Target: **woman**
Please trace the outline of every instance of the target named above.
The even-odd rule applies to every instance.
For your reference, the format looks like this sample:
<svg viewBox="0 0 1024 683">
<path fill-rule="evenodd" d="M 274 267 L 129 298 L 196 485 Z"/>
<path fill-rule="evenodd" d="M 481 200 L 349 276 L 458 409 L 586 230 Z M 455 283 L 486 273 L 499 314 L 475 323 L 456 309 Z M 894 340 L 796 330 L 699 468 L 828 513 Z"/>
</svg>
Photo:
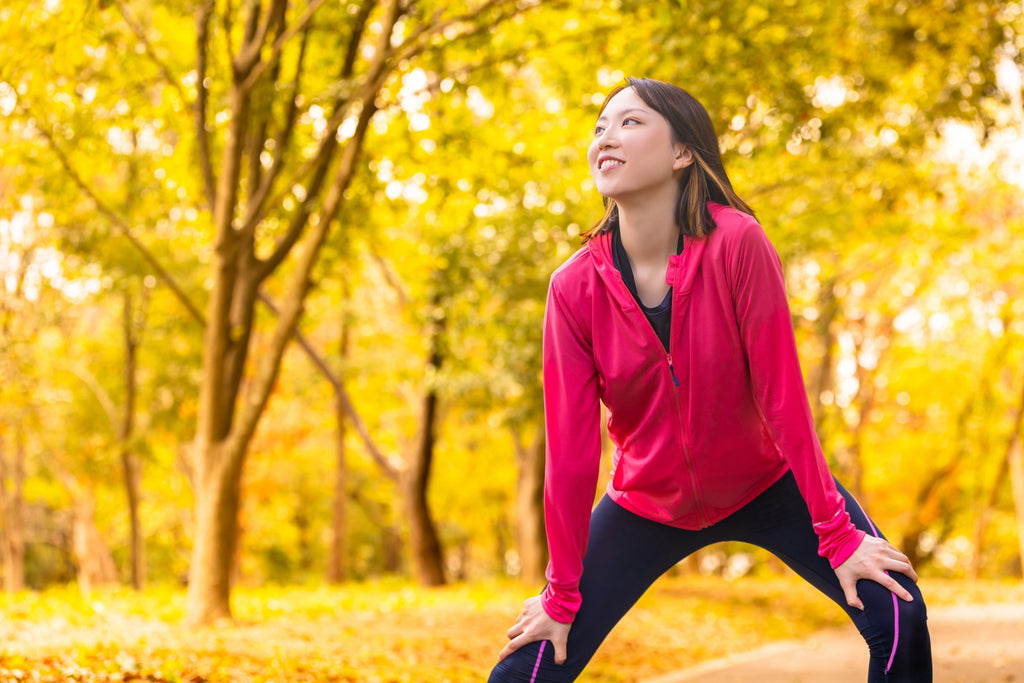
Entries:
<svg viewBox="0 0 1024 683">
<path fill-rule="evenodd" d="M 604 100 L 587 156 L 591 173 L 608 206 L 604 218 L 585 236 L 586 244 L 551 277 L 544 328 L 544 379 L 548 445 L 545 504 L 550 560 L 544 593 L 526 601 L 490 678 L 491 682 L 572 681 L 580 674 L 606 635 L 658 576 L 698 549 L 720 541 L 745 541 L 768 549 L 849 613 L 870 647 L 870 681 L 931 681 L 931 659 L 925 607 L 909 559 L 884 539 L 852 497 L 831 477 L 816 436 L 798 359 L 779 258 L 748 206 L 736 195 L 725 172 L 711 120 L 700 102 L 676 86 L 646 79 L 631 79 Z M 608 431 L 615 446 L 608 492 L 592 511 L 601 450 L 599 401 L 609 408 Z"/>
</svg>

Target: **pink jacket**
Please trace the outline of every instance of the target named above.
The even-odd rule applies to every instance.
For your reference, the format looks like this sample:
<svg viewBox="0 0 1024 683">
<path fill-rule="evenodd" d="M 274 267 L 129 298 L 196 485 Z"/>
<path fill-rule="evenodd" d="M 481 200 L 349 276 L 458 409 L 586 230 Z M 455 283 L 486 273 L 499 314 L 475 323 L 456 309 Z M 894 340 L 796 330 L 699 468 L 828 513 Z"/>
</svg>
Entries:
<svg viewBox="0 0 1024 683">
<path fill-rule="evenodd" d="M 646 518 L 685 529 L 702 529 L 734 513 L 792 469 L 819 538 L 819 552 L 835 568 L 851 555 L 864 537 L 852 524 L 825 461 L 814 427 L 798 357 L 780 260 L 760 225 L 750 215 L 713 203 L 708 206 L 718 226 L 707 239 L 685 239 L 684 252 L 670 260 L 666 278 L 673 288 L 671 341 L 668 355 L 613 265 L 610 232 L 597 235 L 551 275 L 545 320 L 543 376 L 548 450 L 545 489 L 546 523 L 550 556 L 542 605 L 550 617 L 564 624 L 572 621 L 580 605 L 579 583 L 601 458 L 600 400 L 609 408 L 608 430 L 615 448 L 607 493 L 618 505 Z"/>
</svg>

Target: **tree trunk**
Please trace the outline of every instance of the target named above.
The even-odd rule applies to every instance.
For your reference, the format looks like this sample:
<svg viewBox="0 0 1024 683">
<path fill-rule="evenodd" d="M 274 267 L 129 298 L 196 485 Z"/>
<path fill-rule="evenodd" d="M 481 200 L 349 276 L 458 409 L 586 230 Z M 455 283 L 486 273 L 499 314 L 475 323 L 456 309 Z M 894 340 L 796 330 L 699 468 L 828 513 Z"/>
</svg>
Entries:
<svg viewBox="0 0 1024 683">
<path fill-rule="evenodd" d="M 518 466 L 516 497 L 518 543 L 522 580 L 529 585 L 538 584 L 544 581 L 548 557 L 547 552 L 543 497 L 546 444 L 544 427 L 542 424 L 537 430 L 535 438 L 529 447 L 525 447 L 516 439 Z"/>
<path fill-rule="evenodd" d="M 417 582 L 424 586 L 438 586 L 446 583 L 441 545 L 431 513 L 428 500 L 429 479 L 435 444 L 435 424 L 438 398 L 435 389 L 429 389 L 426 396 L 422 432 L 416 451 L 403 477 L 413 574 Z"/>
<path fill-rule="evenodd" d="M 1015 513 L 1022 577 L 1024 577 L 1024 451 L 1019 429 L 1011 444 L 1008 456 L 1008 460 Z"/>
<path fill-rule="evenodd" d="M 340 51 L 341 63 L 330 91 L 309 94 L 302 90 L 304 70 L 323 66 L 306 64 L 308 41 L 320 39 L 319 2 L 302 8 L 281 0 L 247 3 L 231 49 L 230 65 L 214 74 L 208 57 L 215 44 L 211 27 L 221 20 L 230 25 L 236 17 L 219 15 L 235 11 L 208 0 L 197 4 L 194 121 L 198 159 L 214 235 L 210 291 L 207 305 L 195 442 L 197 524 L 186 619 L 196 624 L 229 615 L 230 564 L 237 541 L 237 519 L 241 476 L 248 447 L 274 387 L 286 346 L 295 334 L 317 261 L 330 229 L 341 214 L 382 89 L 392 71 L 429 47 L 443 25 L 439 14 L 425 20 L 402 42 L 394 43 L 395 28 L 410 6 L 397 0 L 387 0 L 353 16 Z M 261 285 L 288 264 L 278 279 L 282 287 L 281 309 L 263 353 L 254 360 L 248 356 L 255 323 L 254 306 Z M 426 557 L 437 540 L 425 508 L 426 475 L 434 439 L 431 426 L 424 433 L 420 472 L 409 478 L 410 517 L 418 521 L 413 531 Z M 326 103 L 328 132 L 355 122 L 348 137 L 326 134 L 299 164 L 290 160 L 298 155 L 296 133 L 302 102 L 313 99 Z M 285 228 L 263 240 L 265 223 L 273 216 Z M 493 6 L 486 1 L 459 21 L 467 24 Z M 223 129 L 210 124 L 212 110 L 227 116 Z M 267 256 L 257 255 L 257 235 L 271 247 Z M 372 37 L 363 34 L 371 13 L 374 18 Z M 268 99 L 279 95 L 281 107 L 271 106 Z M 213 93 L 224 93 L 221 101 L 211 103 Z M 214 145 L 213 130 L 224 130 Z"/>
<path fill-rule="evenodd" d="M 141 464 L 138 458 L 132 451 L 131 442 L 133 437 L 137 390 L 137 356 L 138 340 L 134 331 L 131 293 L 126 290 L 124 296 L 123 330 L 125 345 L 124 379 L 125 383 L 125 399 L 119 437 L 120 452 L 129 516 L 129 555 L 131 584 L 136 591 L 144 588 L 146 577 L 145 546 L 139 511 L 141 495 Z"/>
<path fill-rule="evenodd" d="M 345 413 L 340 404 L 341 400 L 335 400 L 335 414 L 337 421 L 337 435 L 335 447 L 334 492 L 334 504 L 331 510 L 331 557 L 328 563 L 327 578 L 330 583 L 340 584 L 348 578 L 348 568 L 346 542 L 348 535 L 348 464 L 345 452 Z"/>
<path fill-rule="evenodd" d="M 289 227 L 271 255 L 261 260 L 255 254 L 255 236 L 264 208 L 261 191 L 249 197 L 250 205 L 238 213 L 239 184 L 249 131 L 263 124 L 249 116 L 265 116 L 269 110 L 254 111 L 251 106 L 252 87 L 269 63 L 259 61 L 264 39 L 273 43 L 277 36 L 259 31 L 259 4 L 252 5 L 245 44 L 235 61 L 228 96 L 230 116 L 215 188 L 207 183 L 216 235 L 213 256 L 213 283 L 208 302 L 195 444 L 197 525 L 186 608 L 186 620 L 195 625 L 230 616 L 231 564 L 237 542 L 237 518 L 242 475 L 246 452 L 275 385 L 286 346 L 294 336 L 312 280 L 312 273 L 330 227 L 338 216 L 354 174 L 365 135 L 376 109 L 374 100 L 383 83 L 390 53 L 386 44 L 399 14 L 399 4 L 391 1 L 376 55 L 355 99 L 338 101 L 337 117 L 358 108 L 355 132 L 344 144 L 332 180 L 327 177 L 338 146 L 336 136 L 325 136 L 313 162 L 305 200 L 289 216 Z M 249 346 L 255 322 L 254 309 L 260 285 L 288 259 L 289 264 L 280 311 L 266 348 L 246 377 Z M 198 14 L 201 64 L 205 64 L 206 38 L 215 3 L 207 3 Z M 207 134 L 203 106 L 197 102 L 197 131 L 202 140 Z M 262 144 L 248 150 L 250 158 L 263 152 Z M 212 163 L 208 155 L 202 162 L 205 169 Z M 204 84 L 205 66 L 198 80 Z"/>
<path fill-rule="evenodd" d="M 186 601 L 187 620 L 194 624 L 206 624 L 231 617 L 230 602 L 231 581 L 238 533 L 238 513 L 240 501 L 240 476 L 232 472 L 196 467 L 196 528 L 189 577 L 189 588 Z M 222 456 L 221 461 L 231 460 Z"/>
<path fill-rule="evenodd" d="M 3 564 L 3 587 L 9 594 L 23 590 L 25 586 L 24 498 L 23 493 L 25 474 L 25 447 L 20 429 L 16 429 L 16 439 L 11 460 L 9 461 L 4 442 L 0 441 L 0 502 L 3 515 L 2 523 L 3 535 L 0 547 L 0 558 Z"/>
<path fill-rule="evenodd" d="M 429 479 L 436 442 L 439 397 L 435 383 L 430 381 L 426 389 L 418 442 L 402 479 L 406 509 L 414 578 L 423 586 L 438 586 L 446 583 L 442 549 L 429 506 L 428 497 Z M 437 313 L 430 339 L 430 350 L 428 366 L 432 371 L 429 375 L 436 376 L 443 362 L 442 339 L 445 323 L 443 313 Z M 441 311 L 439 294 L 432 297 L 432 310 Z"/>
<path fill-rule="evenodd" d="M 95 586 L 116 583 L 118 579 L 117 569 L 109 549 L 95 525 L 95 502 L 91 495 L 84 491 L 74 502 L 73 531 L 73 550 L 77 565 L 77 580 L 82 593 L 87 596 Z"/>
<path fill-rule="evenodd" d="M 329 582 L 338 583 L 345 581 L 348 576 L 347 556 L 348 514 L 348 472 L 346 447 L 347 425 L 347 405 L 340 378 L 343 374 L 343 369 L 335 386 L 336 454 L 331 531 L 331 545 L 327 576 Z M 347 317 L 343 313 L 338 348 L 338 355 L 343 368 L 348 359 L 350 334 Z M 348 301 L 348 287 L 343 282 L 343 300 Z"/>
<path fill-rule="evenodd" d="M 329 582 L 338 583 L 345 581 L 348 577 L 347 554 L 348 500 L 348 474 L 345 442 L 346 436 L 346 413 L 341 398 L 336 395 L 335 402 L 336 426 L 336 456 L 331 529 L 331 545 L 327 576 Z"/>
<path fill-rule="evenodd" d="M 986 504 L 979 513 L 974 536 L 974 548 L 969 572 L 969 576 L 974 580 L 980 576 L 983 562 L 984 538 L 992 511 L 996 508 L 1000 492 L 1007 475 L 1010 477 L 1020 552 L 1021 570 L 1024 575 L 1024 456 L 1022 456 L 1021 432 L 1024 425 L 1024 387 L 1016 408 L 1009 437 L 992 484 Z"/>
<path fill-rule="evenodd" d="M 1024 446 L 1022 446 L 1022 427 L 1024 427 L 1024 383 L 1022 383 L 1022 392 L 1015 411 L 1015 415 L 1006 450 L 1006 459 L 1010 477 L 1015 514 L 1022 576 L 1024 576 Z"/>
</svg>

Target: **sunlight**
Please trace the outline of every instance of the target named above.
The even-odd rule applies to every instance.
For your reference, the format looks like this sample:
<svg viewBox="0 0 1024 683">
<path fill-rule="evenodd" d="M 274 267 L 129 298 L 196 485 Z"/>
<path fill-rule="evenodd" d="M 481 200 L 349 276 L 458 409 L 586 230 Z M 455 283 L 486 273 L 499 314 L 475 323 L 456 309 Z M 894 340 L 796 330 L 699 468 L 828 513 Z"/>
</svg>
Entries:
<svg viewBox="0 0 1024 683">
<path fill-rule="evenodd" d="M 424 107 L 431 97 L 429 87 L 429 79 L 427 73 L 422 68 L 416 68 L 402 76 L 402 87 L 398 95 L 399 102 L 402 109 L 408 117 L 410 130 L 414 132 L 421 132 L 430 128 L 431 122 L 429 115 L 422 111 Z"/>
<path fill-rule="evenodd" d="M 13 113 L 17 103 L 17 95 L 14 89 L 6 82 L 0 80 L 0 115 L 7 116 Z"/>
<path fill-rule="evenodd" d="M 1008 183 L 1024 189 L 1024 109 L 1021 92 L 1024 76 L 1020 67 L 1011 57 L 1004 57 L 995 68 L 998 89 L 1009 99 L 1009 105 L 1001 108 L 996 118 L 998 126 L 988 131 L 979 123 L 969 123 L 955 119 L 939 122 L 939 139 L 936 146 L 936 158 L 940 161 L 956 165 L 963 174 L 979 173 L 988 174 L 994 173 Z"/>
<path fill-rule="evenodd" d="M 472 86 L 468 89 L 467 106 L 474 115 L 482 119 L 489 119 L 495 114 L 495 107 L 482 93 L 478 88 Z"/>
<path fill-rule="evenodd" d="M 827 78 L 820 76 L 816 78 L 814 84 L 808 88 L 812 104 L 827 111 L 841 106 L 847 101 L 854 101 L 858 99 L 856 91 L 847 88 L 841 76 L 834 75 Z"/>
</svg>

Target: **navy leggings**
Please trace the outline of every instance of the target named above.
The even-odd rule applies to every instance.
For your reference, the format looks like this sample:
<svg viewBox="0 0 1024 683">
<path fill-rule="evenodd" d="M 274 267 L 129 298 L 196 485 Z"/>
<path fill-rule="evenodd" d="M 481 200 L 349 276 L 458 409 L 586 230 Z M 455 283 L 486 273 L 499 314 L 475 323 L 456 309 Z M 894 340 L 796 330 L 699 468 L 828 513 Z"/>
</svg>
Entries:
<svg viewBox="0 0 1024 683">
<path fill-rule="evenodd" d="M 846 611 L 866 641 L 870 654 L 869 683 L 896 682 L 930 683 L 933 676 L 925 603 L 915 583 L 899 572 L 891 575 L 913 595 L 913 602 L 905 602 L 874 581 L 860 580 L 856 590 L 865 607 L 864 611 L 848 606 L 836 575 L 826 560 L 818 555 L 818 540 L 805 504 L 791 473 L 787 474 L 744 508 L 712 526 L 698 531 L 683 530 L 653 522 L 629 512 L 605 497 L 593 511 L 588 545 L 580 587 L 583 603 L 569 632 L 566 663 L 554 664 L 553 647 L 547 642 L 530 643 L 500 662 L 490 674 L 489 683 L 549 683 L 574 681 L 581 673 L 609 632 L 658 577 L 692 553 L 708 545 L 725 541 L 747 542 L 767 549 Z M 853 497 L 837 484 L 854 524 L 869 534 L 881 535 Z"/>
</svg>

